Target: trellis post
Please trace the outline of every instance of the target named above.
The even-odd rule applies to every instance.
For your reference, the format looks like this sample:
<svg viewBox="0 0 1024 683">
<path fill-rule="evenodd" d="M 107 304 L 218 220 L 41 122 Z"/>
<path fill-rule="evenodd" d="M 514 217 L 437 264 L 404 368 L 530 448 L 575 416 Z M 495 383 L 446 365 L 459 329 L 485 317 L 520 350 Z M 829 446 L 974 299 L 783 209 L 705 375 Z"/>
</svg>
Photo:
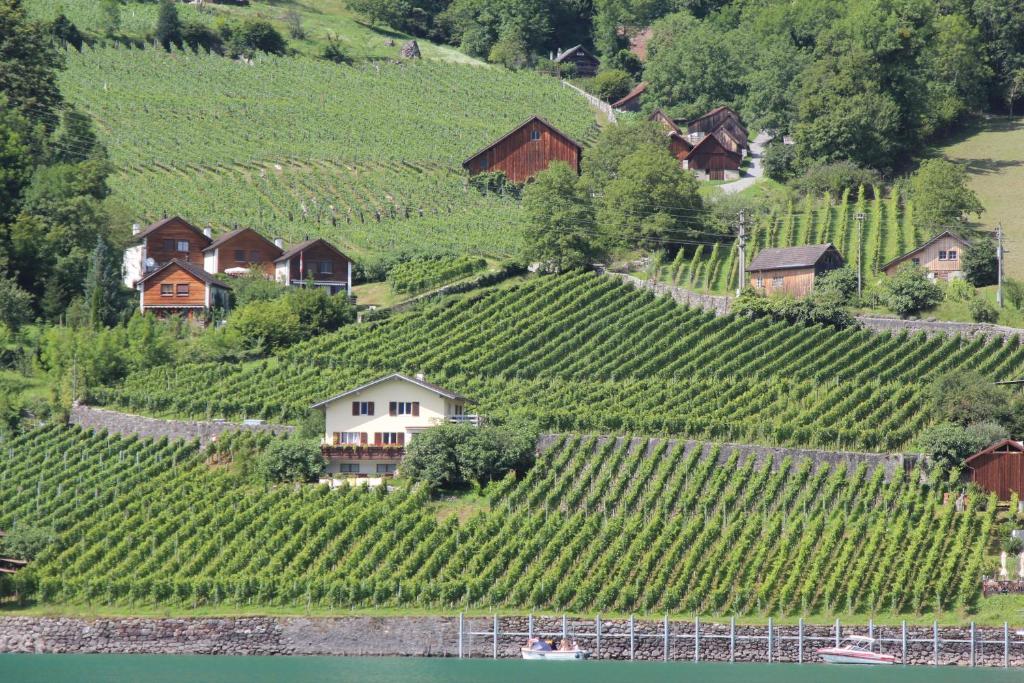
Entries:
<svg viewBox="0 0 1024 683">
<path fill-rule="evenodd" d="M 695 624 L 694 647 L 694 661 L 699 663 L 700 659 L 700 621 L 699 616 L 695 616 L 694 626 Z"/>
<path fill-rule="evenodd" d="M 768 652 L 768 663 L 772 663 L 773 647 L 773 621 L 772 617 L 768 617 L 768 632 L 767 636 Z"/>
<path fill-rule="evenodd" d="M 902 664 L 906 665 L 907 661 L 907 652 L 908 646 L 907 637 L 907 625 L 906 620 L 903 620 L 901 624 L 901 635 L 902 657 Z"/>
<path fill-rule="evenodd" d="M 596 653 L 595 657 L 600 659 L 601 636 L 602 628 L 600 615 L 598 614 L 595 619 L 596 623 Z"/>
<path fill-rule="evenodd" d="M 939 640 L 938 633 L 937 620 L 933 620 L 933 665 L 938 667 L 939 661 Z"/>
<path fill-rule="evenodd" d="M 868 627 L 868 637 L 873 639 L 874 637 L 874 630 L 873 619 L 869 618 Z"/>
<path fill-rule="evenodd" d="M 668 661 L 669 657 L 669 620 L 667 612 L 664 617 L 663 645 L 664 647 L 664 661 Z"/>
<path fill-rule="evenodd" d="M 533 617 L 531 612 L 528 616 L 528 639 L 532 640 L 533 636 Z"/>
<path fill-rule="evenodd" d="M 459 627 L 458 642 L 458 656 L 460 659 L 464 657 L 463 650 L 464 618 L 464 614 L 460 611 L 458 622 Z"/>
<path fill-rule="evenodd" d="M 735 641 L 736 637 L 735 626 L 735 615 L 730 618 L 730 634 L 729 638 L 730 662 L 735 662 Z"/>
<path fill-rule="evenodd" d="M 631 613 L 629 620 L 629 632 L 630 654 L 630 660 L 634 659 L 635 652 L 634 639 L 634 617 Z"/>
<path fill-rule="evenodd" d="M 970 622 L 970 666 L 972 667 L 976 666 L 976 626 L 974 621 Z"/>
<path fill-rule="evenodd" d="M 804 621 L 802 617 L 798 620 L 798 663 L 803 663 L 804 635 Z"/>
<path fill-rule="evenodd" d="M 841 619 L 837 618 L 835 624 L 835 647 L 839 647 L 841 638 L 841 625 L 840 620 Z"/>
<path fill-rule="evenodd" d="M 567 637 L 567 621 L 566 616 L 563 612 L 562 623 L 562 638 L 564 641 Z"/>
<path fill-rule="evenodd" d="M 498 615 L 495 613 L 493 617 L 493 630 L 492 653 L 492 658 L 497 659 L 498 638 L 499 624 L 498 619 Z"/>
<path fill-rule="evenodd" d="M 1008 623 L 1004 621 L 1004 627 L 1003 632 L 1004 640 L 1003 663 L 1004 668 L 1009 668 L 1009 638 Z"/>
</svg>

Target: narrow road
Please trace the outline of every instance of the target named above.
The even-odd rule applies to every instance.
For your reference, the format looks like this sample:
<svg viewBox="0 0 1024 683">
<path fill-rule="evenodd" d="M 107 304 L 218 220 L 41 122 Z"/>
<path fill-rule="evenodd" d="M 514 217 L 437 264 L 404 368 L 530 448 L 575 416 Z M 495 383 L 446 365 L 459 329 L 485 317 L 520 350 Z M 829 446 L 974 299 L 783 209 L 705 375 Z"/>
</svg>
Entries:
<svg viewBox="0 0 1024 683">
<path fill-rule="evenodd" d="M 735 181 L 717 186 L 726 193 L 735 193 L 740 192 L 752 186 L 763 174 L 762 158 L 765 144 L 772 138 L 762 130 L 750 143 L 750 165 L 744 176 Z"/>
</svg>

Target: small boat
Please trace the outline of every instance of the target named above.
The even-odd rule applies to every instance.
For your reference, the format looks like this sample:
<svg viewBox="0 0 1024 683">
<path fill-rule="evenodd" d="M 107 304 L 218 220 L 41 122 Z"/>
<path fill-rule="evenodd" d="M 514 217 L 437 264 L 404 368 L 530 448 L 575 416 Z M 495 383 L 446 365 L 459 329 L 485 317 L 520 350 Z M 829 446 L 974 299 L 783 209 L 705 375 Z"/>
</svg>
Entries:
<svg viewBox="0 0 1024 683">
<path fill-rule="evenodd" d="M 876 639 L 865 636 L 859 636 L 853 635 L 843 640 L 840 646 L 834 647 L 821 648 L 816 651 L 826 663 L 835 664 L 889 665 L 896 663 L 896 656 L 888 655 L 873 651 L 873 647 L 877 643 Z"/>
<path fill-rule="evenodd" d="M 569 643 L 568 639 L 563 639 L 558 649 L 554 649 L 549 641 L 538 638 L 531 638 L 521 649 L 521 653 L 524 660 L 574 661 L 586 659 L 590 655 L 587 651 L 580 649 L 576 642 Z"/>
</svg>

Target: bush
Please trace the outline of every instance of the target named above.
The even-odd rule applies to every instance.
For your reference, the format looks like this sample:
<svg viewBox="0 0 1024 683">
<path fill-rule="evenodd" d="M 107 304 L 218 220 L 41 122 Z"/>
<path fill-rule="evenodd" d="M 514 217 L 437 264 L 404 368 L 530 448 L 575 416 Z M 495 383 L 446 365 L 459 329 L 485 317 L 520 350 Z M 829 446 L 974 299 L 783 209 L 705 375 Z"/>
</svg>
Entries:
<svg viewBox="0 0 1024 683">
<path fill-rule="evenodd" d="M 1015 401 L 1012 393 L 1004 387 L 993 384 L 991 380 L 976 372 L 958 370 L 941 375 L 933 380 L 928 390 L 934 416 L 940 420 L 957 423 L 964 427 L 971 424 L 996 423 L 1009 427 L 1013 426 Z"/>
<path fill-rule="evenodd" d="M 642 75 L 643 69 L 643 62 L 633 53 L 627 49 L 622 49 L 606 60 L 605 64 L 608 69 L 620 70 L 629 74 L 633 79 L 637 79 Z"/>
<path fill-rule="evenodd" d="M 965 277 L 972 284 L 977 287 L 982 287 L 997 284 L 998 278 L 998 266 L 994 243 L 986 238 L 978 238 L 962 253 L 962 265 Z"/>
<path fill-rule="evenodd" d="M 928 277 L 927 273 L 922 267 L 907 263 L 900 267 L 894 276 L 883 281 L 879 293 L 880 298 L 884 305 L 899 316 L 904 317 L 932 308 L 940 303 L 943 299 L 942 289 Z"/>
<path fill-rule="evenodd" d="M 327 43 L 322 50 L 320 57 L 325 60 L 333 62 L 337 64 L 350 64 L 352 60 L 343 50 L 338 40 L 333 37 L 329 37 Z"/>
<path fill-rule="evenodd" d="M 624 71 L 615 69 L 610 69 L 597 74 L 593 81 L 593 88 L 594 94 L 604 101 L 613 102 L 627 95 L 633 86 L 633 82 L 631 76 Z"/>
<path fill-rule="evenodd" d="M 798 301 L 790 297 L 768 297 L 760 294 L 752 288 L 746 288 L 735 301 L 731 311 L 737 315 L 758 318 L 762 317 L 794 323 L 829 325 L 840 329 L 857 325 L 856 319 L 835 302 L 815 300 L 812 296 Z"/>
<path fill-rule="evenodd" d="M 253 471 L 258 480 L 270 483 L 295 482 L 315 482 L 323 469 L 323 460 L 317 440 L 291 438 L 276 440 L 267 448 L 256 456 Z"/>
<path fill-rule="evenodd" d="M 285 39 L 269 22 L 257 20 L 258 21 L 248 21 L 239 27 L 234 27 L 229 30 L 228 53 L 230 57 L 250 56 L 257 51 L 278 55 L 284 55 L 287 49 L 287 43 Z"/>
<path fill-rule="evenodd" d="M 996 323 L 999 318 L 999 314 L 995 306 L 985 299 L 980 297 L 975 297 L 969 303 L 969 308 L 973 321 L 981 323 Z"/>
<path fill-rule="evenodd" d="M 807 169 L 803 176 L 793 182 L 795 188 L 805 194 L 819 195 L 828 192 L 835 196 L 841 196 L 844 191 L 848 189 L 854 193 L 862 186 L 870 193 L 872 187 L 880 182 L 880 177 L 876 171 L 869 169 L 863 168 L 850 161 L 840 161 L 827 164 L 816 164 Z"/>
<path fill-rule="evenodd" d="M 9 531 L 6 536 L 0 539 L 0 549 L 6 555 L 17 559 L 30 560 L 34 559 L 46 549 L 55 543 L 57 539 L 56 532 L 50 527 L 19 524 Z"/>
<path fill-rule="evenodd" d="M 795 145 L 789 145 L 773 141 L 765 149 L 763 160 L 764 172 L 770 178 L 778 182 L 786 182 L 795 176 L 798 169 L 797 156 Z"/>
<path fill-rule="evenodd" d="M 1004 293 L 1008 302 L 1017 309 L 1020 310 L 1024 304 L 1024 283 L 1014 279 L 1008 278 L 1004 278 Z"/>
<path fill-rule="evenodd" d="M 288 288 L 284 296 L 271 300 L 256 300 L 236 310 L 228 319 L 228 328 L 238 331 L 248 345 L 264 352 L 292 344 L 322 333 L 333 331 L 355 320 L 355 309 L 344 295 L 331 296 L 324 288 L 314 287 Z"/>
<path fill-rule="evenodd" d="M 966 280 L 962 278 L 957 278 L 950 281 L 946 288 L 945 297 L 947 300 L 955 302 L 967 302 L 972 300 L 975 296 L 975 291 L 973 286 Z"/>
<path fill-rule="evenodd" d="M 532 465 L 538 433 L 536 427 L 529 423 L 515 421 L 504 424 L 475 427 L 465 424 L 444 424 L 431 428 L 416 436 L 407 447 L 401 470 L 402 475 L 424 483 L 432 490 L 458 487 L 472 481 L 482 485 L 489 481 L 502 478 L 509 470 L 523 472 Z"/>
</svg>

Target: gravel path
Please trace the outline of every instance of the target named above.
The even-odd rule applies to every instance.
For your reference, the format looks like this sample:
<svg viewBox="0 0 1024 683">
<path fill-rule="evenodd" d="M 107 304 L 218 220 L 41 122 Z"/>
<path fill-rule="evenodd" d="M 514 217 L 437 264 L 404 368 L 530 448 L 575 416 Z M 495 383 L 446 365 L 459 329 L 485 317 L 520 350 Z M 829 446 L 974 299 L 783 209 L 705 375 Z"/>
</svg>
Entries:
<svg viewBox="0 0 1024 683">
<path fill-rule="evenodd" d="M 735 193 L 743 191 L 753 185 L 763 174 L 762 156 L 764 151 L 764 146 L 771 138 L 767 133 L 761 132 L 750 142 L 750 155 L 751 163 L 744 176 L 735 181 L 717 186 L 727 193 Z"/>
</svg>

